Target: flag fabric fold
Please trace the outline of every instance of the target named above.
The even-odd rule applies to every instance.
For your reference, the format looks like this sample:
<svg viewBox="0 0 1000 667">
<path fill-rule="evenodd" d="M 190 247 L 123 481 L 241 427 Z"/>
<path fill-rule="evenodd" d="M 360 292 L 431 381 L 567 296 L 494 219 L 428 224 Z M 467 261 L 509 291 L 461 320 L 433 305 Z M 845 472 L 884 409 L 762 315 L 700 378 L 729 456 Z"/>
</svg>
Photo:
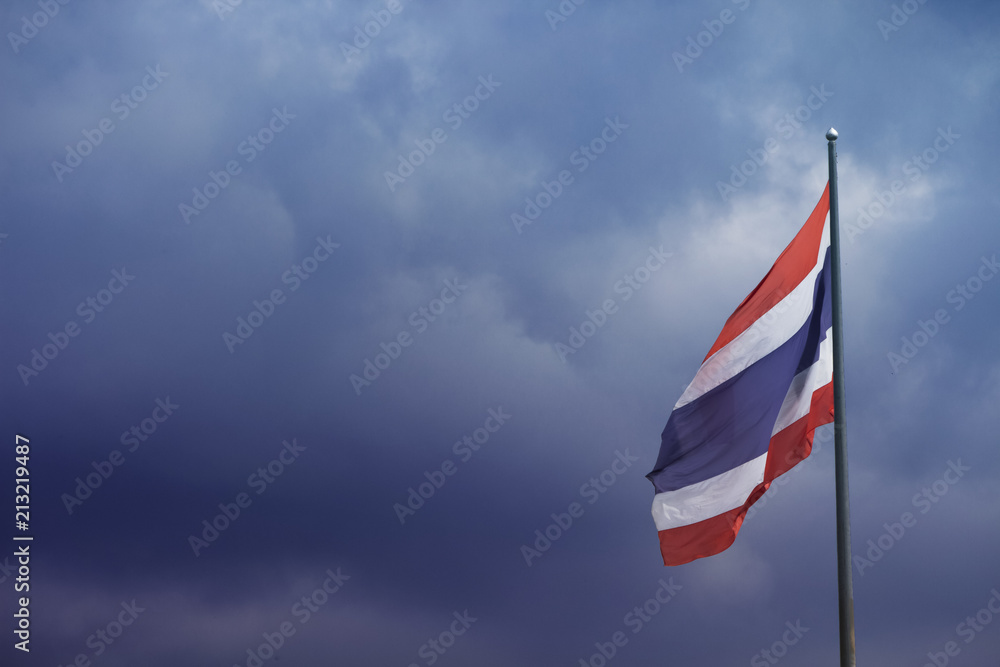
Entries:
<svg viewBox="0 0 1000 667">
<path fill-rule="evenodd" d="M 831 272 L 829 242 L 829 184 L 804 226 L 778 258 L 769 272 L 729 318 L 695 376 L 674 407 L 662 435 L 659 455 L 654 469 L 647 476 L 656 488 L 652 510 L 665 565 L 678 565 L 722 552 L 733 543 L 749 507 L 767 490 L 773 480 L 810 455 L 815 428 L 833 421 Z"/>
</svg>

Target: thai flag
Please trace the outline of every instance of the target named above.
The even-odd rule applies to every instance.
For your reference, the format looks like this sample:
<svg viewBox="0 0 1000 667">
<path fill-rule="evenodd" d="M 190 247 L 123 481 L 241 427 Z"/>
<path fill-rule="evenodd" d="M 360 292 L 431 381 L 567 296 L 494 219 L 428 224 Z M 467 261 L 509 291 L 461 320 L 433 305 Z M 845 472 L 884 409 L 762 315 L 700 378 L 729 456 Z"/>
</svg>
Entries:
<svg viewBox="0 0 1000 667">
<path fill-rule="evenodd" d="M 810 455 L 815 428 L 833 421 L 831 277 L 828 222 L 829 184 L 810 217 L 761 282 L 732 314 L 695 376 L 674 407 L 663 432 L 660 451 L 654 470 L 647 475 L 656 490 L 652 509 L 665 565 L 678 565 L 722 552 L 733 543 L 749 507 L 767 490 L 773 480 Z"/>
</svg>

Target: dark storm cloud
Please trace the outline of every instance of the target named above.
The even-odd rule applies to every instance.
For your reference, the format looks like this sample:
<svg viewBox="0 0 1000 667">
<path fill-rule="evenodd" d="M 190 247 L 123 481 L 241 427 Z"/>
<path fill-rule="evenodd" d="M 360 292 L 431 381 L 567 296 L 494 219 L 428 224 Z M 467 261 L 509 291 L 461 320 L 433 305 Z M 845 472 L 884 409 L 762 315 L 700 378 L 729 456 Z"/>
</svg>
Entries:
<svg viewBox="0 0 1000 667">
<path fill-rule="evenodd" d="M 831 439 L 769 494 L 730 550 L 669 571 L 659 564 L 647 482 L 663 421 L 730 312 L 757 282 L 815 205 L 826 179 L 824 130 L 839 128 L 854 555 L 892 540 L 880 559 L 854 570 L 859 654 L 866 662 L 917 664 L 955 639 L 965 665 L 985 665 L 1000 645 L 995 623 L 965 642 L 955 627 L 984 606 L 997 581 L 995 411 L 1000 389 L 995 340 L 999 283 L 978 273 L 1000 249 L 996 220 L 997 9 L 990 3 L 908 3 L 892 5 L 763 2 L 490 5 L 302 2 L 271 4 L 69 3 L 2 60 L 3 254 L 7 430 L 32 437 L 36 661 L 67 665 L 81 652 L 98 664 L 241 664 L 287 621 L 293 624 L 278 657 L 295 665 L 332 657 L 351 664 L 462 664 L 589 664 L 619 630 L 628 638 L 609 663 L 732 664 L 751 662 L 798 622 L 808 629 L 788 650 L 787 665 L 832 662 L 837 651 Z M 87 641 L 133 601 L 146 609 L 100 657 Z M 529 565 L 522 550 L 574 504 L 583 510 Z M 293 610 L 339 568 L 350 577 L 307 619 Z M 942 308 L 948 317 L 902 366 L 890 360 Z M 634 609 L 654 598 L 663 578 L 681 588 L 636 630 Z M 625 450 L 638 460 L 596 496 L 591 485 Z M 430 645 L 465 611 L 477 619 L 442 654 Z M 18 33 L 40 6 L 22 1 L 4 12 L 5 30 Z M 583 322 L 604 322 L 574 354 L 559 353 Z M 35 375 L 20 372 L 46 344 L 60 347 Z M 473 450 L 492 409 L 511 417 Z M 970 469 L 955 484 L 935 485 L 958 460 Z M 304 448 L 293 458 L 263 475 L 292 440 Z M 639 290 L 625 287 L 639 268 L 655 266 Z M 179 405 L 163 422 L 153 419 L 158 400 Z M 133 276 L 119 293 L 109 291 L 114 270 Z M 890 529 L 908 511 L 915 521 L 898 539 Z M 435 487 L 420 506 L 409 490 Z"/>
</svg>

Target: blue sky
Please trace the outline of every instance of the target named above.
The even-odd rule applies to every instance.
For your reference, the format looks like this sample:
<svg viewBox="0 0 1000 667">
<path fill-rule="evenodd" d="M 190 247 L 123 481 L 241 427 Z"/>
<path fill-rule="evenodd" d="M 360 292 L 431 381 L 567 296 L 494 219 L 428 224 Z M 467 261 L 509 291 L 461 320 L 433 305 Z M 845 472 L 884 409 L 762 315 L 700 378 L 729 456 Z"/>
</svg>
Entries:
<svg viewBox="0 0 1000 667">
<path fill-rule="evenodd" d="M 848 418 L 859 664 L 922 665 L 948 649 L 955 665 L 992 667 L 1000 650 L 998 535 L 996 407 L 1000 399 L 997 160 L 1000 13 L 995 3 L 845 2 L 444 2 L 26 2 L 4 5 L 0 247 L 4 328 L 3 421 L 11 474 L 15 433 L 31 440 L 31 655 L 13 650 L 14 576 L 1 570 L 7 657 L 27 665 L 210 665 L 268 664 L 463 665 L 834 664 L 838 651 L 832 435 L 824 428 L 814 454 L 767 493 L 729 551 L 673 569 L 660 564 L 647 480 L 668 414 L 724 323 L 810 214 L 827 180 L 825 131 L 837 127 L 844 270 Z"/>
</svg>

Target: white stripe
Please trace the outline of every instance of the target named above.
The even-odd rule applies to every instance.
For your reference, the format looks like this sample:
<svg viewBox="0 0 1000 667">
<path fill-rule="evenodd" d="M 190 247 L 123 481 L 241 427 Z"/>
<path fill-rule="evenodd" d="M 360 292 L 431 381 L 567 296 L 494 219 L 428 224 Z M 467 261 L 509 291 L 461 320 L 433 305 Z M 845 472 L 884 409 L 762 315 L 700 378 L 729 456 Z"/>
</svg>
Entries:
<svg viewBox="0 0 1000 667">
<path fill-rule="evenodd" d="M 727 512 L 743 505 L 756 486 L 763 482 L 767 453 L 709 479 L 677 490 L 656 494 L 653 501 L 652 512 L 658 530 L 665 530 L 699 522 Z M 772 433 L 772 437 L 809 413 L 813 392 L 832 381 L 832 329 L 827 329 L 826 337 L 820 344 L 820 353 L 817 362 L 794 377 L 781 407 Z"/>
<path fill-rule="evenodd" d="M 689 525 L 721 514 L 743 505 L 749 495 L 763 480 L 767 453 L 737 467 L 704 481 L 677 490 L 656 494 L 653 500 L 652 513 L 658 531 Z"/>
<path fill-rule="evenodd" d="M 829 240 L 829 225 L 828 219 L 824 226 L 816 264 L 805 278 L 786 296 L 744 331 L 704 362 L 692 381 L 674 407 L 675 410 L 689 403 L 738 374 L 779 347 L 800 329 L 812 312 L 813 304 L 812 300 L 817 276 L 822 269 Z"/>
<path fill-rule="evenodd" d="M 818 359 L 815 363 L 795 376 L 781 406 L 773 431 L 772 436 L 808 414 L 811 407 L 812 395 L 816 390 L 832 381 L 833 366 L 832 333 L 832 327 L 826 331 L 825 337 L 820 343 Z"/>
</svg>

